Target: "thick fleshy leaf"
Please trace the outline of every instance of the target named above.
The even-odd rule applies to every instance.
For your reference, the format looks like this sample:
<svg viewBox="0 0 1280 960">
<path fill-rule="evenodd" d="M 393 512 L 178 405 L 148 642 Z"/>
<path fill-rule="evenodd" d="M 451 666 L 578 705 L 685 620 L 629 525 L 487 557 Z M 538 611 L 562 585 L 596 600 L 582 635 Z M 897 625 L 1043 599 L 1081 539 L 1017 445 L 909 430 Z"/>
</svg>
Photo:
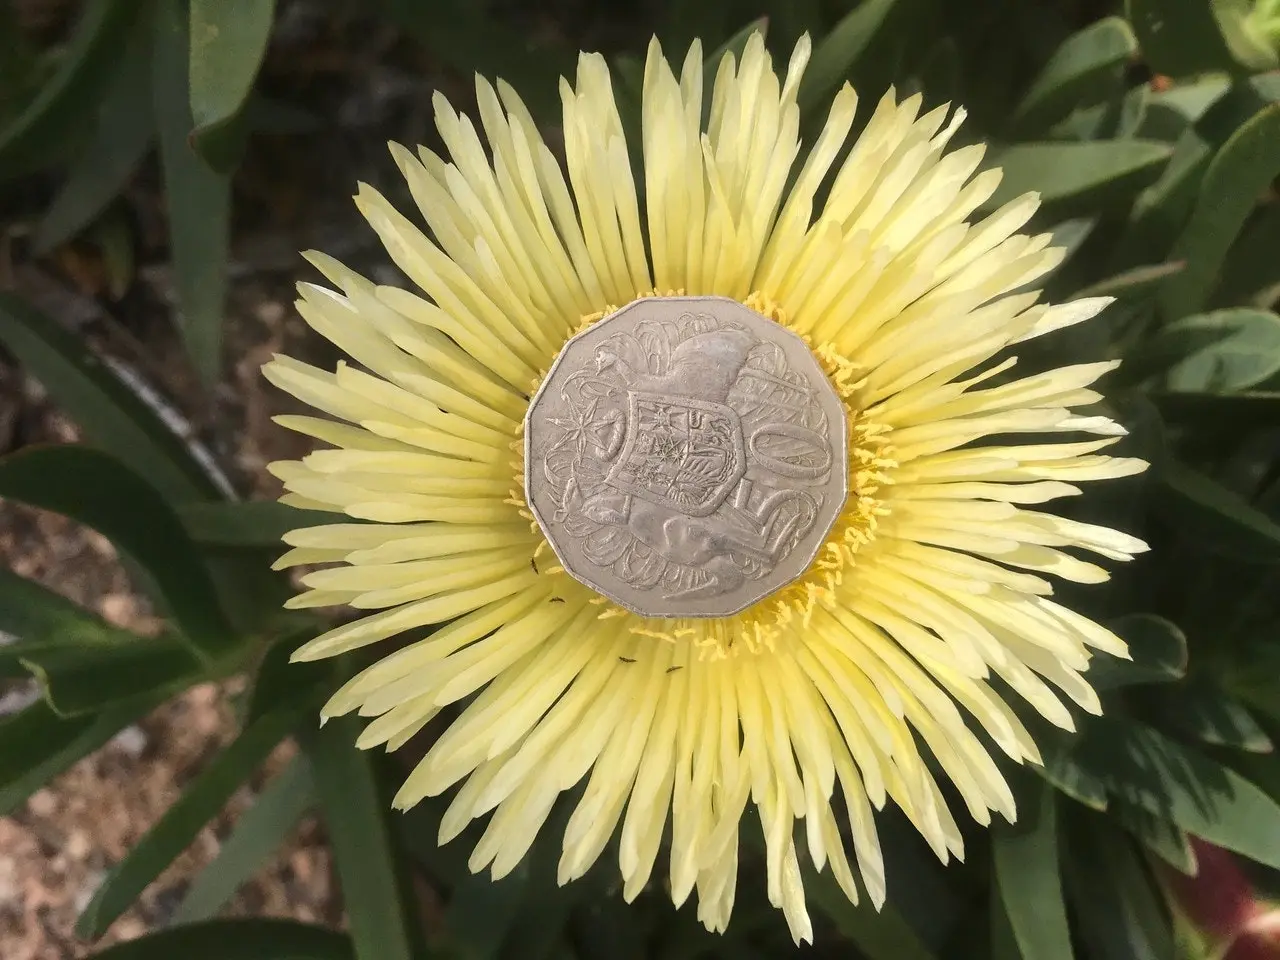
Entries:
<svg viewBox="0 0 1280 960">
<path fill-rule="evenodd" d="M 1109 802 L 1104 783 L 1076 761 L 1073 752 L 1077 739 L 1073 737 L 1058 743 L 1050 741 L 1042 745 L 1043 765 L 1034 768 L 1035 772 L 1061 792 L 1088 808 L 1099 811 L 1107 810 Z"/>
<path fill-rule="evenodd" d="M 1125 0 L 1126 14 L 1138 39 L 1144 59 L 1153 72 L 1174 77 L 1179 77 L 1216 70 L 1226 70 L 1234 67 L 1234 59 L 1223 37 L 1211 0 Z"/>
<path fill-rule="evenodd" d="M 1072 960 L 1072 953 L 1059 867 L 1055 791 L 1049 784 L 1032 780 L 1031 787 L 1020 796 L 1018 821 L 1014 824 L 997 823 L 992 830 L 993 865 L 999 893 L 1022 957 L 1028 960 Z"/>
<path fill-rule="evenodd" d="M 205 545 L 231 547 L 280 547 L 284 533 L 303 527 L 335 522 L 333 513 L 303 510 L 272 501 L 251 501 L 235 503 L 201 503 L 185 505 L 179 508 L 178 512 L 190 536 L 197 542 Z"/>
<path fill-rule="evenodd" d="M 1154 141 L 1128 140 L 1079 143 L 1036 142 L 1020 143 L 1001 150 L 993 157 L 992 164 L 1003 168 L 1004 176 L 999 187 L 986 206 L 994 208 L 1032 190 L 1041 194 L 1043 207 L 1052 214 L 1066 215 L 1077 211 L 1095 214 L 1101 209 L 1121 209 L 1144 187 L 1154 181 L 1173 153 L 1168 145 Z"/>
<path fill-rule="evenodd" d="M 1187 640 L 1182 630 L 1169 620 L 1153 614 L 1137 613 L 1124 616 L 1108 624 L 1128 645 L 1131 659 L 1125 660 L 1106 653 L 1097 653 L 1090 663 L 1087 680 L 1096 690 L 1105 690 L 1140 684 L 1172 682 L 1185 675 L 1188 663 Z"/>
<path fill-rule="evenodd" d="M 189 91 L 192 118 L 198 128 L 207 128 L 230 121 L 244 108 L 266 51 L 275 10 L 275 0 L 191 0 L 189 28 L 190 52 Z"/>
<path fill-rule="evenodd" d="M 1209 302 L 1212 307 L 1246 305 L 1274 307 L 1280 299 L 1280 273 L 1277 269 L 1275 251 L 1280 248 L 1280 203 L 1272 202 L 1256 209 L 1232 246 L 1222 266 L 1221 274 L 1214 292 Z"/>
<path fill-rule="evenodd" d="M 180 629 L 200 658 L 210 662 L 234 649 L 238 643 L 223 612 L 214 584 L 199 552 L 168 503 L 152 485 L 115 458 L 87 447 L 67 445 L 30 448 L 0 460 L 0 496 L 60 513 L 99 531 L 145 570 Z"/>
<path fill-rule="evenodd" d="M 237 819 L 229 835 L 221 842 L 216 857 L 193 879 L 172 919 L 172 924 L 188 924 L 213 917 L 234 895 L 277 851 L 315 802 L 314 788 L 308 761 L 302 756 L 296 758 L 264 787 L 249 808 Z"/>
<path fill-rule="evenodd" d="M 802 112 L 807 114 L 826 101 L 831 93 L 847 80 L 862 54 L 868 49 L 896 0 L 864 0 L 847 13 L 814 48 L 812 58 L 804 75 L 797 99 Z"/>
<path fill-rule="evenodd" d="M 353 746 L 360 730 L 357 718 L 350 716 L 333 719 L 304 739 L 333 853 L 358 960 L 413 960 L 416 928 L 411 905 L 405 896 L 388 818 L 391 809 L 379 786 L 374 766 L 375 758 Z"/>
<path fill-rule="evenodd" d="M 1152 507 L 1183 536 L 1212 551 L 1250 562 L 1265 563 L 1280 560 L 1280 525 L 1223 485 L 1183 465 L 1172 462 L 1167 464 L 1156 486 Z"/>
<path fill-rule="evenodd" d="M 155 697 L 125 702 L 108 708 L 98 715 L 69 718 L 61 717 L 43 700 L 13 716 L 0 720 L 0 816 L 8 815 L 38 789 L 83 758 L 101 747 L 121 730 L 158 706 L 162 699 Z"/>
<path fill-rule="evenodd" d="M 1280 806 L 1250 781 L 1190 748 L 1183 747 L 1149 727 L 1128 720 L 1105 717 L 1093 722 L 1075 756 L 1104 782 L 1111 794 L 1171 821 L 1189 833 L 1270 866 L 1280 866 Z"/>
<path fill-rule="evenodd" d="M 83 7 L 74 35 L 53 76 L 45 82 L 35 100 L 5 128 L 0 131 L 0 181 L 30 170 L 48 160 L 66 140 L 76 135 L 95 105 L 102 86 L 118 62 L 129 30 L 141 5 L 131 0 L 89 0 Z"/>
<path fill-rule="evenodd" d="M 1222 690 L 1204 681 L 1179 689 L 1171 699 L 1166 712 L 1170 726 L 1208 744 L 1231 747 L 1256 753 L 1270 753 L 1273 749 L 1272 741 L 1250 713 L 1249 709 Z"/>
<path fill-rule="evenodd" d="M 1227 254 L 1259 197 L 1280 173 L 1280 104 L 1272 104 L 1259 112 L 1232 135 L 1213 158 L 1206 171 L 1200 190 L 1200 198 L 1189 221 L 1173 248 L 1171 257 L 1187 261 L 1187 268 L 1162 288 L 1161 307 L 1168 319 L 1186 316 L 1202 309 L 1218 280 Z"/>
<path fill-rule="evenodd" d="M 1104 818 L 1080 816 L 1067 837 L 1071 856 L 1065 859 L 1065 872 L 1081 938 L 1088 949 L 1088 956 L 1097 960 L 1175 960 L 1174 944 L 1169 922 L 1153 879 L 1122 832 Z"/>
<path fill-rule="evenodd" d="M 223 312 L 230 225 L 230 179 L 212 170 L 192 149 L 187 139 L 193 127 L 189 98 L 188 67 L 189 45 L 186 5 L 180 0 L 155 0 L 152 75 L 154 107 L 157 119 L 171 251 L 176 283 L 178 326 L 189 358 L 206 387 L 215 383 L 221 368 Z"/>
<path fill-rule="evenodd" d="M 154 140 L 154 122 L 150 99 L 150 34 L 145 24 L 134 24 L 123 56 L 110 77 L 88 141 L 72 159 L 66 180 L 36 226 L 34 237 L 37 250 L 45 252 L 73 237 L 93 221 L 126 186 Z"/>
<path fill-rule="evenodd" d="M 1132 803 L 1116 800 L 1109 807 L 1116 820 L 1150 851 L 1175 869 L 1187 875 L 1194 875 L 1197 868 L 1196 856 L 1187 834 L 1174 823 Z"/>
<path fill-rule="evenodd" d="M 208 821 L 220 811 L 230 797 L 285 736 L 298 725 L 303 711 L 296 708 L 279 710 L 262 718 L 245 729 L 234 742 L 202 769 L 186 787 L 182 795 L 119 863 L 111 869 L 78 919 L 76 931 L 81 937 L 97 938 L 133 903 L 146 887 L 190 844 Z"/>
<path fill-rule="evenodd" d="M 94 713 L 110 705 L 149 694 L 172 693 L 198 680 L 201 674 L 200 665 L 188 646 L 171 636 L 141 637 L 108 628 L 102 636 L 90 642 L 44 644 L 19 651 L 21 662 L 36 678 L 46 699 L 58 713 L 67 716 Z"/>
<path fill-rule="evenodd" d="M 215 960 L 357 960 L 349 937 L 318 926 L 304 924 L 289 920 L 237 918 L 204 922 L 148 934 L 136 939 L 114 945 L 93 955 L 92 960 Z"/>
<path fill-rule="evenodd" d="M 88 443 L 106 450 L 132 466 L 172 501 L 187 501 L 219 498 L 223 492 L 192 451 L 176 433 L 154 405 L 147 402 L 79 338 L 13 295 L 0 292 L 0 340 L 81 428 Z"/>
<path fill-rule="evenodd" d="M 1097 103 L 1112 94 L 1119 84 L 1125 64 L 1136 48 L 1136 41 L 1127 23 L 1118 17 L 1108 17 L 1089 25 L 1071 36 L 1061 44 L 1033 82 L 1015 110 L 1012 122 L 1015 130 L 1021 132 L 1039 132 L 1077 108 Z"/>
</svg>

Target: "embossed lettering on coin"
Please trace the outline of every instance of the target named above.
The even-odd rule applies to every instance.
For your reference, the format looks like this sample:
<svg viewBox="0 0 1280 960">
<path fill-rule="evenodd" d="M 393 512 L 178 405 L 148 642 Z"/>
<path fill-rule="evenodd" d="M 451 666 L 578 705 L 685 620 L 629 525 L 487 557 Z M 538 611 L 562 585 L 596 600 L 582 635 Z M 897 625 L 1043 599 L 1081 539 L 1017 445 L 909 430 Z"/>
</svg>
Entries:
<svg viewBox="0 0 1280 960">
<path fill-rule="evenodd" d="M 844 407 L 805 343 L 792 333 L 737 302 L 716 296 L 639 299 L 568 341 L 530 405 L 526 421 L 525 495 L 540 525 L 566 571 L 629 610 L 651 617 L 713 617 L 734 614 L 798 577 L 811 562 L 843 507 L 847 491 L 847 430 Z"/>
</svg>

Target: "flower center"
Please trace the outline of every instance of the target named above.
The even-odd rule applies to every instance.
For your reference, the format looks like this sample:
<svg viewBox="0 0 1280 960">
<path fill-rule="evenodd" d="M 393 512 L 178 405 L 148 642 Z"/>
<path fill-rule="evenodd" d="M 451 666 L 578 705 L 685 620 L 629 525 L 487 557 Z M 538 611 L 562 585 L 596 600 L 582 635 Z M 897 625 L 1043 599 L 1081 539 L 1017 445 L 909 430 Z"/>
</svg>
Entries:
<svg viewBox="0 0 1280 960">
<path fill-rule="evenodd" d="M 788 328 L 780 309 L 757 294 L 742 303 L 722 297 L 642 296 L 622 309 L 586 318 L 537 387 L 525 420 L 520 498 L 566 572 L 615 605 L 603 615 L 635 614 L 637 631 L 671 639 L 692 637 L 711 652 L 771 645 L 779 627 L 830 594 L 856 550 L 873 535 L 880 505 L 875 495 L 885 476 L 884 431 L 864 421 L 858 406 L 858 368 L 827 345 L 813 346 Z"/>
</svg>

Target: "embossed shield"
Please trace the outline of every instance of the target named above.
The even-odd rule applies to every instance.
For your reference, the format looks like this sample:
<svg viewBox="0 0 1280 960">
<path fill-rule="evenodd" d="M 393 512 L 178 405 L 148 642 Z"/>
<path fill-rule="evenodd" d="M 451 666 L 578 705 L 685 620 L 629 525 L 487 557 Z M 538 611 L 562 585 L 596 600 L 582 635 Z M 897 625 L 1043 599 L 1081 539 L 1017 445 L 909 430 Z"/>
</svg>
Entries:
<svg viewBox="0 0 1280 960">
<path fill-rule="evenodd" d="M 730 406 L 694 398 L 633 391 L 628 394 L 628 412 L 624 445 L 605 482 L 616 488 L 688 516 L 701 517 L 713 514 L 742 478 L 747 468 L 741 423 L 738 414 Z"/>
</svg>

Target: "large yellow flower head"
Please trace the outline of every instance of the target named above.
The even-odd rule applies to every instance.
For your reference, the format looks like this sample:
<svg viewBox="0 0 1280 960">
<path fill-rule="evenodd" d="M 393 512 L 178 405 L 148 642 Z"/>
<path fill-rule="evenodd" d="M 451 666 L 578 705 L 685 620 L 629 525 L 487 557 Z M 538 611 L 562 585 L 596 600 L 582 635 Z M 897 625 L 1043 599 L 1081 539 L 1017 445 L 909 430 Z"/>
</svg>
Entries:
<svg viewBox="0 0 1280 960">
<path fill-rule="evenodd" d="M 650 883 L 670 823 L 662 867 L 677 905 L 696 889 L 699 918 L 723 931 L 734 903 L 741 820 L 750 807 L 758 817 L 767 853 L 768 893 L 799 939 L 811 937 L 796 846 L 796 821 L 815 867 L 829 866 L 851 901 L 864 893 L 879 906 L 886 884 L 872 811 L 893 799 L 941 859 L 962 855 L 962 837 L 934 774 L 942 770 L 975 820 L 1015 816 L 1013 796 L 977 730 L 1015 761 L 1040 761 L 1035 742 L 990 682 L 996 677 L 1055 725 L 1073 725 L 1064 697 L 1094 713 L 1099 701 L 1084 677 L 1093 650 L 1127 655 L 1116 635 L 1053 601 L 1049 575 L 1092 584 L 1108 575 L 1070 550 L 1123 561 L 1146 546 L 1129 535 L 1045 513 L 1038 505 L 1079 492 L 1075 482 L 1131 475 L 1145 464 L 1099 453 L 1124 431 L 1110 419 L 1072 412 L 1099 399 L 1088 387 L 1112 364 L 1075 365 L 1016 379 L 1010 346 L 1094 316 L 1106 300 L 1046 305 L 1025 288 L 1060 262 L 1047 237 L 1017 234 L 1038 205 L 1031 194 L 971 223 L 1000 180 L 976 146 L 945 152 L 964 114 L 885 95 L 853 144 L 847 143 L 859 99 L 846 84 L 801 165 L 796 92 L 811 49 L 803 39 L 780 78 L 759 35 L 718 66 L 705 127 L 702 52 L 695 43 L 677 76 L 652 43 L 643 84 L 643 191 L 638 191 L 604 59 L 584 54 L 575 86 L 563 81 L 563 168 L 512 89 L 477 81 L 482 132 L 437 96 L 436 123 L 450 158 L 392 147 L 424 222 L 419 226 L 366 186 L 356 202 L 416 291 L 376 285 L 322 254 L 310 259 L 341 293 L 303 283 L 299 312 L 354 360 L 330 373 L 281 356 L 265 367 L 270 381 L 328 415 L 278 420 L 329 445 L 299 461 L 273 464 L 291 503 L 363 520 L 293 531 L 283 564 L 333 564 L 307 576 L 297 607 L 343 604 L 375 612 L 305 643 L 296 659 L 327 658 L 413 630 L 421 636 L 351 679 L 323 711 L 373 716 L 358 745 L 399 747 L 447 707 L 457 714 L 398 793 L 399 808 L 455 788 L 439 837 L 446 843 L 475 818 L 490 817 L 469 864 L 502 877 L 522 859 L 562 791 L 582 790 L 564 835 L 559 882 L 583 876 L 614 836 L 627 899 Z M 846 419 L 847 494 L 801 575 L 730 616 L 643 617 L 603 596 L 559 566 L 524 481 L 526 416 L 531 398 L 570 339 L 642 297 L 726 297 L 794 334 Z M 716 568 L 664 550 L 627 518 L 634 497 L 592 505 L 564 486 L 560 519 L 588 523 L 600 563 L 637 563 L 694 591 L 716 577 L 752 578 L 764 563 L 752 547 L 710 546 Z M 683 407 L 682 436 L 733 421 L 728 401 Z M 618 438 L 563 422 L 582 450 L 616 448 Z M 736 456 L 725 434 L 710 444 L 720 470 Z M 1092 434 L 1018 445 L 1011 434 Z M 786 378 L 756 365 L 749 378 L 787 388 Z M 675 436 L 665 420 L 652 436 Z"/>
</svg>

